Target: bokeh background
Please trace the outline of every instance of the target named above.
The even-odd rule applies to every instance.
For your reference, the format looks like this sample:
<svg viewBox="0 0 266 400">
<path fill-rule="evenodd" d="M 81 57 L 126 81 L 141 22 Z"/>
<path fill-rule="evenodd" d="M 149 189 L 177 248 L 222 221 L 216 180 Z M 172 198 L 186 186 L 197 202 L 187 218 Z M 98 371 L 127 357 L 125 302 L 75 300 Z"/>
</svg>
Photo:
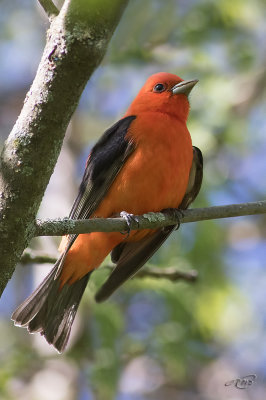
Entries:
<svg viewBox="0 0 266 400">
<path fill-rule="evenodd" d="M 212 400 L 263 400 L 266 396 L 266 218 L 261 216 L 203 222 L 183 225 L 148 263 L 161 268 L 173 266 L 182 270 L 196 269 L 199 273 L 198 281 L 193 283 L 137 278 L 124 285 L 106 304 L 96 305 L 92 295 L 108 273 L 104 268 L 94 273 L 83 299 L 74 327 L 69 347 L 65 354 L 59 355 L 40 337 L 13 326 L 10 314 L 47 273 L 51 264 L 19 265 L 0 302 L 0 398 L 6 400 L 146 400 L 151 399 Z M 219 205 L 265 199 L 266 187 L 266 0 L 131 0 L 112 40 L 103 63 L 93 75 L 85 90 L 68 130 L 62 151 L 39 211 L 40 218 L 67 216 L 76 194 L 89 150 L 104 130 L 120 118 L 148 76 L 153 72 L 166 71 L 178 74 L 185 79 L 198 78 L 200 82 L 191 94 L 191 112 L 188 124 L 194 144 L 201 148 L 204 156 L 204 183 L 194 207 Z M 0 146 L 11 130 L 36 71 L 43 50 L 48 22 L 36 0 L 2 0 L 0 5 Z M 30 243 L 33 249 L 56 255 L 59 238 L 39 238 Z M 224 383 L 249 374 L 257 374 L 257 382 L 243 391 Z"/>
</svg>

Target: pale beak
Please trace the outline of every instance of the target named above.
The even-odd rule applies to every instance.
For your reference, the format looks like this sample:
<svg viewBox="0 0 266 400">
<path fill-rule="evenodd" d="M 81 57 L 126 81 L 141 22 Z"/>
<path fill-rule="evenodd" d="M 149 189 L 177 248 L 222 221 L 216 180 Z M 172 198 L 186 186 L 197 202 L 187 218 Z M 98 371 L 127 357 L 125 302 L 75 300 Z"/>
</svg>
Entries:
<svg viewBox="0 0 266 400">
<path fill-rule="evenodd" d="M 171 90 L 174 95 L 179 94 L 185 94 L 187 97 L 191 91 L 198 81 L 198 79 L 193 79 L 195 80 L 189 80 L 183 81 L 175 85 Z"/>
</svg>

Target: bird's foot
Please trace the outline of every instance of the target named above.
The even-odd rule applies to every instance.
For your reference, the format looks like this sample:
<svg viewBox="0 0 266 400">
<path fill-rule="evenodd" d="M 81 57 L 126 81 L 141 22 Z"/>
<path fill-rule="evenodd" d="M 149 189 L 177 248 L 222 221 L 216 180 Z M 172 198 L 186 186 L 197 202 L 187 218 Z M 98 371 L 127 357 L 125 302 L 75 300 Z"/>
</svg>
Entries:
<svg viewBox="0 0 266 400">
<path fill-rule="evenodd" d="M 168 208 L 163 210 L 162 211 L 162 212 L 167 214 L 175 219 L 177 219 L 176 227 L 175 230 L 178 230 L 181 224 L 181 220 L 184 216 L 184 212 L 180 209 L 176 208 Z"/>
<path fill-rule="evenodd" d="M 125 212 L 127 211 L 123 211 L 121 212 L 120 213 L 120 217 L 121 217 L 126 220 L 127 226 L 128 227 L 126 231 L 121 232 L 121 234 L 125 234 L 127 235 L 126 237 L 127 239 L 132 229 L 132 224 L 137 223 L 138 228 L 139 226 L 139 221 L 137 217 L 132 214 Z"/>
</svg>

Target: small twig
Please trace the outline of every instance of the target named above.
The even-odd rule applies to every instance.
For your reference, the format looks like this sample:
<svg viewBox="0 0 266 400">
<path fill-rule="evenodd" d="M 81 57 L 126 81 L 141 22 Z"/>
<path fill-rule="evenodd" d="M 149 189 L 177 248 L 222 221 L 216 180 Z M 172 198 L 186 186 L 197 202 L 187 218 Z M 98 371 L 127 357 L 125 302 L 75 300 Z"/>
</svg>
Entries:
<svg viewBox="0 0 266 400">
<path fill-rule="evenodd" d="M 266 214 L 266 201 L 254 202 L 202 208 L 187 210 L 183 211 L 183 215 L 178 218 L 166 213 L 148 213 L 136 218 L 137 222 L 132 221 L 132 230 L 151 229 L 177 224 L 179 222 L 183 223 L 200 221 L 214 219 L 261 214 Z M 123 232 L 128 228 L 125 219 L 121 218 L 97 218 L 86 220 L 72 220 L 64 217 L 64 219 L 48 220 L 41 221 L 37 220 L 35 224 L 35 231 L 32 236 L 61 236 L 66 234 L 100 232 Z"/>
<path fill-rule="evenodd" d="M 55 5 L 52 0 L 38 0 L 41 6 L 42 6 L 50 21 L 54 18 L 59 14 L 59 11 Z"/>
<path fill-rule="evenodd" d="M 23 253 L 21 259 L 20 258 L 20 263 L 24 265 L 26 264 L 35 263 L 54 263 L 56 262 L 56 258 L 44 253 L 36 252 L 30 249 L 26 249 Z"/>
<path fill-rule="evenodd" d="M 198 278 L 198 274 L 196 270 L 181 271 L 173 267 L 161 268 L 143 267 L 135 276 L 135 278 L 144 278 L 148 277 L 153 278 L 162 278 L 167 279 L 171 281 L 183 280 L 191 282 L 195 282 Z M 40 252 L 36 252 L 30 249 L 26 249 L 21 258 L 20 263 L 24 265 L 31 263 L 38 263 L 40 264 L 45 263 L 56 263 L 56 258 Z M 112 265 L 105 265 L 104 268 L 112 271 L 115 267 Z"/>
<path fill-rule="evenodd" d="M 135 277 L 138 278 L 143 278 L 147 277 L 156 278 L 162 278 L 167 279 L 171 281 L 183 280 L 191 282 L 195 282 L 196 281 L 198 277 L 198 273 L 196 270 L 182 271 L 179 270 L 173 267 L 163 268 L 158 268 L 144 267 L 137 273 Z"/>
</svg>

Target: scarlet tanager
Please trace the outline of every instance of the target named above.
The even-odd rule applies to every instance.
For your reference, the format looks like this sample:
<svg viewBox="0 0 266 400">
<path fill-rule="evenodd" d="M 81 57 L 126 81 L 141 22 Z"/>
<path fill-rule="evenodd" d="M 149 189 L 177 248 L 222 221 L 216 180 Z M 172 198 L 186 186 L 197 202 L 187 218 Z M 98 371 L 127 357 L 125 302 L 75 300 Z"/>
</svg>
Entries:
<svg viewBox="0 0 266 400">
<path fill-rule="evenodd" d="M 189 111 L 188 95 L 198 80 L 184 80 L 173 74 L 161 72 L 153 75 L 148 79 L 122 118 L 104 133 L 92 149 L 87 161 L 86 167 L 79 191 L 70 213 L 71 219 L 105 218 L 115 216 L 124 210 L 126 218 L 130 220 L 130 214 L 140 215 L 149 212 L 155 212 L 170 208 L 186 209 L 195 198 L 201 188 L 203 160 L 200 150 L 192 145 L 191 139 L 186 123 Z M 77 310 L 92 271 L 98 267 L 110 252 L 116 267 L 96 295 L 96 301 L 100 302 L 106 299 L 124 282 L 138 271 L 162 244 L 177 226 L 170 226 L 154 230 L 132 230 L 127 236 L 117 232 L 106 233 L 96 232 L 88 234 L 73 234 L 64 238 L 62 252 L 52 270 L 36 290 L 17 308 L 12 317 L 16 325 L 26 327 L 30 333 L 38 332 L 61 353 L 65 349 Z"/>
</svg>

